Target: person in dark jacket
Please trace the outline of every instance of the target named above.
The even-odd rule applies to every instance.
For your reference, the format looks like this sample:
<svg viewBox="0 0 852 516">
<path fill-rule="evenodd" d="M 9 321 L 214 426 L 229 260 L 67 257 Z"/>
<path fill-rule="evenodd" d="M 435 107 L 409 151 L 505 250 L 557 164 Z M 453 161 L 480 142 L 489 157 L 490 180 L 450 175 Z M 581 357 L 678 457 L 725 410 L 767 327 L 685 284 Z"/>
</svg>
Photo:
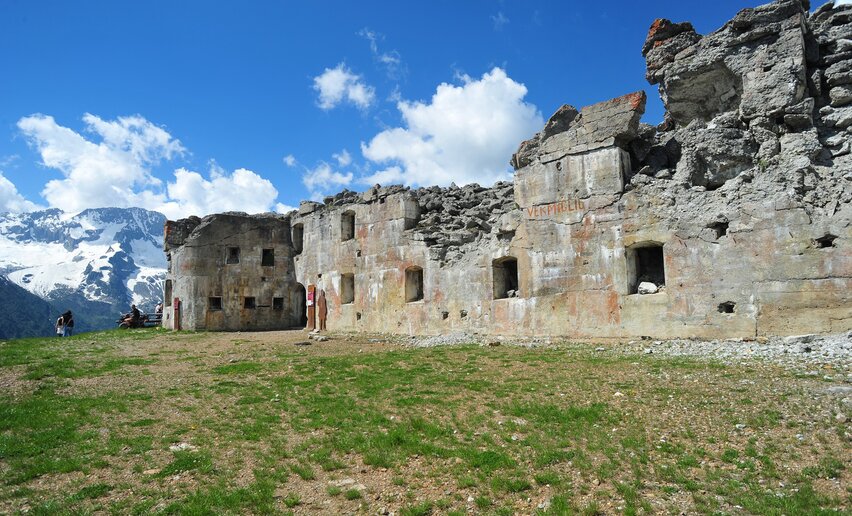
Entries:
<svg viewBox="0 0 852 516">
<path fill-rule="evenodd" d="M 64 337 L 70 337 L 73 333 L 74 324 L 74 320 L 72 312 L 68 309 L 60 318 L 63 330 L 62 335 Z"/>
</svg>

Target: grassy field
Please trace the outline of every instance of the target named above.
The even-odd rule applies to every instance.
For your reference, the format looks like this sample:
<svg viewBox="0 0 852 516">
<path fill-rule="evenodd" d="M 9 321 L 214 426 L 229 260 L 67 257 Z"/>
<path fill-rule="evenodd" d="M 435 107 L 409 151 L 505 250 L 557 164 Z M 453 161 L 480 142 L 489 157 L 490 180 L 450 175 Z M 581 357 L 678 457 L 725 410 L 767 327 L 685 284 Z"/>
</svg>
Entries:
<svg viewBox="0 0 852 516">
<path fill-rule="evenodd" d="M 545 349 L 467 346 L 410 349 L 378 337 L 333 336 L 331 341 L 306 346 L 303 332 L 203 334 L 136 330 L 87 334 L 68 338 L 17 340 L 0 344 L 0 513 L 235 514 L 259 513 L 539 514 L 849 514 L 852 509 L 849 426 L 834 417 L 844 408 L 839 398 L 825 392 L 831 381 L 756 362 L 727 367 L 710 361 L 665 358 L 595 350 L 594 345 L 565 343 Z"/>
</svg>

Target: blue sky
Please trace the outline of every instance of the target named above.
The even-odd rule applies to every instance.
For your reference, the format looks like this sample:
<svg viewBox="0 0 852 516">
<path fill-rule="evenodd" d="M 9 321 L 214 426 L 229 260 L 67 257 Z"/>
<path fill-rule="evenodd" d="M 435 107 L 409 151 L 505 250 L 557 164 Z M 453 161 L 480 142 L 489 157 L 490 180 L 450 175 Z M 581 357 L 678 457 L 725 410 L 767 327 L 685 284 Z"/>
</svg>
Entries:
<svg viewBox="0 0 852 516">
<path fill-rule="evenodd" d="M 538 0 L 398 2 L 366 1 L 267 2 L 151 1 L 147 2 L 3 0 L 0 9 L 0 210 L 22 211 L 55 206 L 71 213 L 88 207 L 136 205 L 165 212 L 170 218 L 228 210 L 279 211 L 345 188 L 364 191 L 372 182 L 421 185 L 475 182 L 486 184 L 511 175 L 507 161 L 522 139 L 528 138 L 564 102 L 579 107 L 642 89 L 649 93 L 645 122 L 659 123 L 663 113 L 656 89 L 645 82 L 641 47 L 651 22 L 659 17 L 692 22 L 701 34 L 715 30 L 742 8 L 757 5 L 747 1 L 685 2 L 681 0 L 587 2 Z"/>
</svg>

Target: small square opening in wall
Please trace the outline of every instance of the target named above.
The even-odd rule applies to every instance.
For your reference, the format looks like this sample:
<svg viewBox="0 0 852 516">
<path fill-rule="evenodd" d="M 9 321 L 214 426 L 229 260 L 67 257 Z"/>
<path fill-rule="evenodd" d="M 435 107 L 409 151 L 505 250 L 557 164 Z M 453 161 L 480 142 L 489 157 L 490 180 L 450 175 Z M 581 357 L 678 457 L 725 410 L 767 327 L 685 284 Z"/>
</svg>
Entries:
<svg viewBox="0 0 852 516">
<path fill-rule="evenodd" d="M 655 242 L 648 242 L 629 248 L 626 251 L 629 286 L 629 294 L 644 293 L 654 293 L 665 286 L 665 270 L 663 244 Z M 645 283 L 641 291 L 639 286 Z"/>
<path fill-rule="evenodd" d="M 354 274 L 342 274 L 340 281 L 340 296 L 341 304 L 350 304 L 354 302 Z"/>
<path fill-rule="evenodd" d="M 227 250 L 226 264 L 240 264 L 240 247 L 228 247 Z"/>
<path fill-rule="evenodd" d="M 222 297 L 208 297 L 208 310 L 214 311 L 215 310 L 222 310 Z"/>
<path fill-rule="evenodd" d="M 254 297 L 245 297 L 244 300 L 244 308 L 247 309 L 255 309 L 256 307 L 256 298 Z"/>
<path fill-rule="evenodd" d="M 835 247 L 835 241 L 837 238 L 837 236 L 831 234 L 827 234 L 822 237 L 815 239 L 815 244 L 816 248 L 826 248 Z"/>
<path fill-rule="evenodd" d="M 727 234 L 729 223 L 723 221 L 719 221 L 708 225 L 708 228 L 714 231 L 716 240 Z"/>
<path fill-rule="evenodd" d="M 274 249 L 262 249 L 261 266 L 274 266 Z"/>
<path fill-rule="evenodd" d="M 736 303 L 731 301 L 726 301 L 718 305 L 718 312 L 721 313 L 732 314 L 735 310 Z"/>
<path fill-rule="evenodd" d="M 272 308 L 275 310 L 283 310 L 284 306 L 284 301 L 283 297 L 273 297 L 272 304 Z"/>
</svg>

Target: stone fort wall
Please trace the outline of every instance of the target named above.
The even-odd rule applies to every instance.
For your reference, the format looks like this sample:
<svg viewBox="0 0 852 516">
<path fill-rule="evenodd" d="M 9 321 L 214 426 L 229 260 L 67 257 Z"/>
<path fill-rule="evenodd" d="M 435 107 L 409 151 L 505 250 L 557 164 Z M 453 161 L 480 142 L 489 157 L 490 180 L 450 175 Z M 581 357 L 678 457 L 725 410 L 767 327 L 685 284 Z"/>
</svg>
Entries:
<svg viewBox="0 0 852 516">
<path fill-rule="evenodd" d="M 825 5 L 811 14 L 802 0 L 782 0 L 744 11 L 718 31 L 702 37 L 687 23 L 655 22 L 643 47 L 651 83 L 658 84 L 667 109 L 666 120 L 658 128 L 639 123 L 646 101 L 642 91 L 578 110 L 566 104 L 512 158 L 514 181 L 485 188 L 477 185 L 443 188 L 374 187 L 361 194 L 345 191 L 320 203 L 303 202 L 298 211 L 285 215 L 222 214 L 167 222 L 165 249 L 170 261 L 166 299 L 180 301 L 165 308 L 166 326 L 209 330 L 276 329 L 304 326 L 310 285 L 327 292 L 329 330 L 426 334 L 462 331 L 488 334 L 555 335 L 580 338 L 659 337 L 747 338 L 762 335 L 844 331 L 852 329 L 852 160 L 852 6 Z M 233 248 L 239 248 L 240 263 L 228 263 Z"/>
</svg>

